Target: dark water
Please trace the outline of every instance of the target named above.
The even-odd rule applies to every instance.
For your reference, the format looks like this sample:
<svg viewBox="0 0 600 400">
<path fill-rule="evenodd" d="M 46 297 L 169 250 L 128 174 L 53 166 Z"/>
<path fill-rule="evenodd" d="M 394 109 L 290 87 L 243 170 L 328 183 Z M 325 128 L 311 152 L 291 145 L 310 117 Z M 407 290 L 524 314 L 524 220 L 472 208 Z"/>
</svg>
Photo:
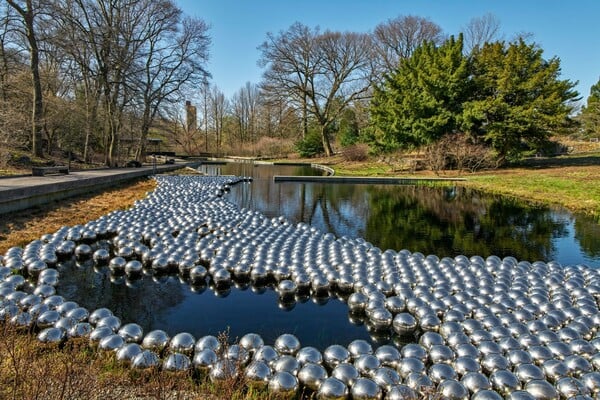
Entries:
<svg viewBox="0 0 600 400">
<path fill-rule="evenodd" d="M 227 198 L 242 207 L 256 209 L 270 217 L 283 215 L 293 222 L 305 222 L 337 236 L 362 237 L 382 249 L 406 249 L 439 256 L 472 255 L 515 256 L 518 260 L 541 261 L 556 260 L 564 264 L 583 263 L 592 266 L 600 267 L 600 225 L 592 219 L 543 206 L 536 206 L 498 196 L 489 196 L 468 189 L 410 186 L 273 183 L 272 175 L 304 175 L 310 173 L 320 175 L 320 171 L 297 167 L 256 166 L 251 164 L 204 165 L 204 172 L 214 174 L 254 176 L 253 183 L 235 185 Z M 321 299 L 298 298 L 291 304 L 280 304 L 276 293 L 270 287 L 254 288 L 244 284 L 221 293 L 207 286 L 192 287 L 177 276 L 157 277 L 147 276 L 131 283 L 122 278 L 112 279 L 106 269 L 95 270 L 92 266 L 77 266 L 72 263 L 64 266 L 59 292 L 89 308 L 108 307 L 125 322 L 137 322 L 146 330 L 163 329 L 172 335 L 186 330 L 197 337 L 209 334 L 216 335 L 227 330 L 232 340 L 249 332 L 260 333 L 268 344 L 282 333 L 294 333 L 303 344 L 323 348 L 334 343 L 346 345 L 355 339 L 365 339 L 377 344 L 407 341 L 387 334 L 372 334 L 360 320 L 348 314 L 345 304 L 339 298 Z"/>
</svg>

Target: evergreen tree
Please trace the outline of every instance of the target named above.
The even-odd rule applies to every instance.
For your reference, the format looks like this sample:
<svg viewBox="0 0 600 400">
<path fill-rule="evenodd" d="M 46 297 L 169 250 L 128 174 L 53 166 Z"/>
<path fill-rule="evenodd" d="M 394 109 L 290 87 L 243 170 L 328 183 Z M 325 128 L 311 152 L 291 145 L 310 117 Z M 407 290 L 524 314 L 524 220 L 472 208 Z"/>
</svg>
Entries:
<svg viewBox="0 0 600 400">
<path fill-rule="evenodd" d="M 600 136 L 600 79 L 596 84 L 592 85 L 589 96 L 587 99 L 587 105 L 583 107 L 579 118 L 581 122 L 584 133 L 586 137 L 596 137 Z"/>
<path fill-rule="evenodd" d="M 451 37 L 438 47 L 433 42 L 428 42 L 417 48 L 412 56 L 400 64 L 397 70 L 386 79 L 382 87 L 376 88 L 371 106 L 372 128 L 377 147 L 388 149 L 416 147 L 436 141 L 444 134 L 454 132 L 461 124 L 462 103 L 469 98 L 471 90 L 468 60 L 463 54 L 463 40 L 461 35 L 457 38 Z"/>
<path fill-rule="evenodd" d="M 471 100 L 464 105 L 463 120 L 463 129 L 480 136 L 495 150 L 500 160 L 512 160 L 520 158 L 525 151 L 541 149 L 547 143 L 550 136 L 559 128 L 566 126 L 569 122 L 569 115 L 573 110 L 573 101 L 577 100 L 578 94 L 574 89 L 575 83 L 568 80 L 560 80 L 560 60 L 555 57 L 546 61 L 542 56 L 543 50 L 534 44 L 529 44 L 520 39 L 507 45 L 503 42 L 487 43 L 480 48 L 476 48 L 472 55 L 472 79 L 476 89 Z"/>
</svg>

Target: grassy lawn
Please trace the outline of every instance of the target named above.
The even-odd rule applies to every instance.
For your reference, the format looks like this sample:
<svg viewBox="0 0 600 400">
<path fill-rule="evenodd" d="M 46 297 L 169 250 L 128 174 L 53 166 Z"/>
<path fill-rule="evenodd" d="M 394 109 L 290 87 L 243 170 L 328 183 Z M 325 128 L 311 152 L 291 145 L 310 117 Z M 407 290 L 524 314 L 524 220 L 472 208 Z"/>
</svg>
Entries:
<svg viewBox="0 0 600 400">
<path fill-rule="evenodd" d="M 463 177 L 468 180 L 459 184 L 488 192 L 516 197 L 536 202 L 559 205 L 574 211 L 583 212 L 600 217 L 600 153 L 587 153 L 550 158 L 544 158 L 527 160 L 518 166 L 474 173 L 451 171 L 441 171 L 439 177 Z M 317 160 L 313 162 L 326 164 L 333 168 L 339 176 L 411 176 L 420 177 L 427 176 L 436 177 L 434 173 L 430 171 L 409 172 L 396 170 L 393 165 L 378 161 L 358 162 L 347 162 L 339 158 Z"/>
</svg>

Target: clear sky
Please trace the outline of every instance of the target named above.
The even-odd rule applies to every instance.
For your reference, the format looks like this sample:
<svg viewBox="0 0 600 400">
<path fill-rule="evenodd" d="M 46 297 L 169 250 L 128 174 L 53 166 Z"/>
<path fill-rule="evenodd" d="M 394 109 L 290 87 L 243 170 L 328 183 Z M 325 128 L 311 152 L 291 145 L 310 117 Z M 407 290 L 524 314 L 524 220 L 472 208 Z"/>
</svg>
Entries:
<svg viewBox="0 0 600 400">
<path fill-rule="evenodd" d="M 211 83 L 217 85 L 229 98 L 247 82 L 259 83 L 263 71 L 256 65 L 260 54 L 257 48 L 265 39 L 267 32 L 277 33 L 285 30 L 297 21 L 312 28 L 318 26 L 322 30 L 369 32 L 378 24 L 402 15 L 415 15 L 427 18 L 440 25 L 445 34 L 456 34 L 472 19 L 491 12 L 499 19 L 504 36 L 509 39 L 518 33 L 527 32 L 533 34 L 533 38 L 543 49 L 545 58 L 556 56 L 561 60 L 562 78 L 580 82 L 576 87 L 584 101 L 589 94 L 590 87 L 600 79 L 600 0 L 436 0 L 243 0 L 175 0 L 186 14 L 201 18 L 211 26 L 210 33 L 212 40 L 210 61 L 208 67 L 213 76 Z"/>
</svg>

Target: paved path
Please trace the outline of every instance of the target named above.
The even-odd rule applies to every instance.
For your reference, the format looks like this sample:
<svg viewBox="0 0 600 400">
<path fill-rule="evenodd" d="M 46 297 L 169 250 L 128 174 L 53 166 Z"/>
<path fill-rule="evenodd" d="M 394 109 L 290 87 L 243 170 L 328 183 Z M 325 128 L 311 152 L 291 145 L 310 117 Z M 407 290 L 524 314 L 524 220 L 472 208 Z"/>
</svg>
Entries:
<svg viewBox="0 0 600 400">
<path fill-rule="evenodd" d="M 172 171 L 191 164 L 185 163 L 165 165 L 157 165 L 155 170 L 153 166 L 146 166 L 139 168 L 125 168 L 73 171 L 67 175 L 63 174 L 41 176 L 24 176 L 0 178 L 0 214 L 23 209 L 60 199 L 100 189 L 113 185 L 118 182 L 134 179 L 158 173 Z"/>
</svg>

